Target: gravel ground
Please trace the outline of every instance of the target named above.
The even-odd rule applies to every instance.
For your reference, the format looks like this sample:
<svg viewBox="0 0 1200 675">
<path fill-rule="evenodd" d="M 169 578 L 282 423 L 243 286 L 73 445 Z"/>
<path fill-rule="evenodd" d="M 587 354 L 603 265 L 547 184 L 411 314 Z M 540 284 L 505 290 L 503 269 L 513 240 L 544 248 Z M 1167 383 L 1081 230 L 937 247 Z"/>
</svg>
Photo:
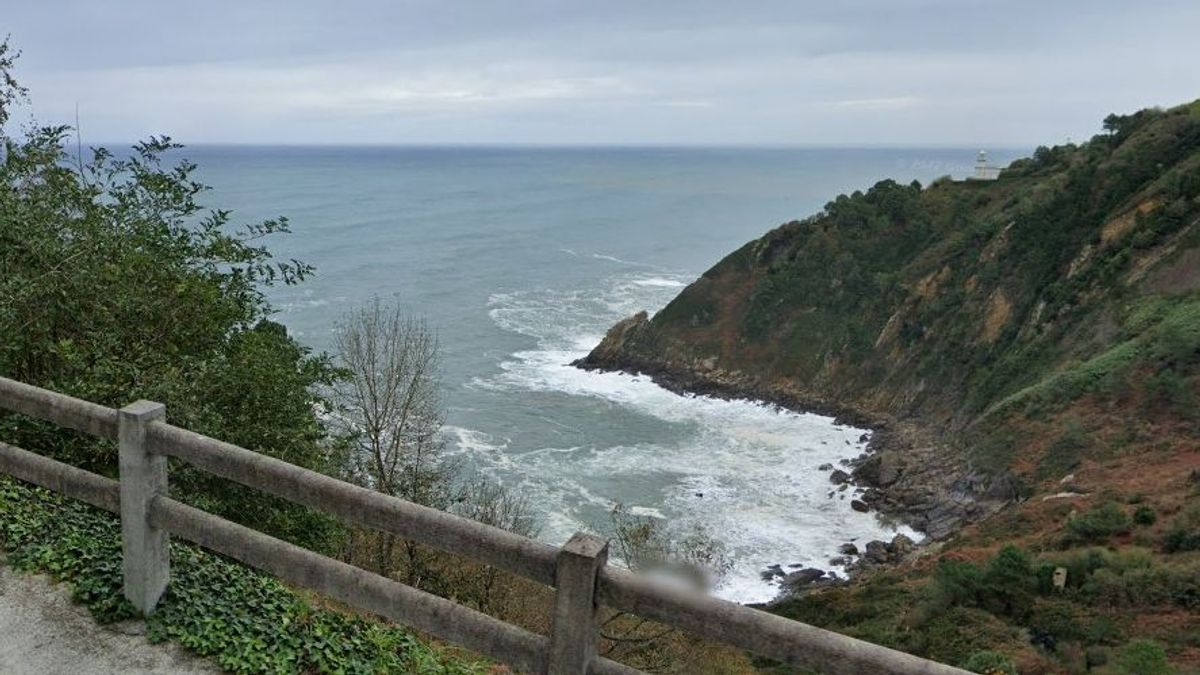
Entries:
<svg viewBox="0 0 1200 675">
<path fill-rule="evenodd" d="M 127 621 L 105 626 L 98 625 L 83 606 L 72 603 L 67 585 L 53 583 L 45 576 L 13 572 L 0 558 L 0 672 L 4 675 L 105 675 L 109 674 L 142 675 L 165 673 L 191 675 L 213 674 L 222 672 L 210 661 L 188 654 L 176 644 L 151 644 L 144 636 L 144 622 Z"/>
</svg>

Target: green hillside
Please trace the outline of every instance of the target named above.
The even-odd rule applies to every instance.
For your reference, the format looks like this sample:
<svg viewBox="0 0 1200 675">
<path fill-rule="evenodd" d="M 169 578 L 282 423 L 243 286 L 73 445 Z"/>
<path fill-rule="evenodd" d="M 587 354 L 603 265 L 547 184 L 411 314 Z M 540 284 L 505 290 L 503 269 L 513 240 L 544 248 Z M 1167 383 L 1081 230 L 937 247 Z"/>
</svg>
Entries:
<svg viewBox="0 0 1200 675">
<path fill-rule="evenodd" d="M 864 192 L 838 196 L 816 215 L 778 227 L 721 260 L 651 319 L 642 313 L 619 324 L 579 366 L 645 372 L 672 388 L 723 395 L 748 395 L 803 409 L 827 411 L 876 428 L 875 453 L 853 472 L 873 507 L 904 518 L 944 541 L 902 566 L 845 589 L 808 595 L 779 611 L 952 662 L 997 644 L 1032 672 L 1076 672 L 1089 648 L 1113 651 L 1138 635 L 1165 643 L 1177 664 L 1200 664 L 1200 581 L 1175 587 L 1162 579 L 1200 576 L 1194 550 L 1200 544 L 1200 115 L 1200 102 L 1104 119 L 1104 132 L 1084 144 L 1042 147 L 991 181 L 940 179 L 927 186 L 883 180 Z M 1072 580 L 1081 586 L 1055 600 L 1076 624 L 1107 616 L 1122 627 L 1119 637 L 1089 638 L 1080 631 L 1031 625 L 1041 600 L 1016 613 L 997 610 L 973 591 L 948 604 L 963 614 L 944 626 L 947 607 L 919 617 L 948 560 L 977 561 L 980 576 L 1002 543 L 1017 543 L 1030 572 L 1093 544 L 1141 557 L 1135 567 L 1161 580 L 1162 587 L 1099 591 L 1092 574 L 1116 575 L 1100 552 Z M 1029 641 L 1030 630 L 1046 633 L 1078 654 Z M 1190 640 L 1163 628 L 1168 617 L 1190 630 Z"/>
</svg>

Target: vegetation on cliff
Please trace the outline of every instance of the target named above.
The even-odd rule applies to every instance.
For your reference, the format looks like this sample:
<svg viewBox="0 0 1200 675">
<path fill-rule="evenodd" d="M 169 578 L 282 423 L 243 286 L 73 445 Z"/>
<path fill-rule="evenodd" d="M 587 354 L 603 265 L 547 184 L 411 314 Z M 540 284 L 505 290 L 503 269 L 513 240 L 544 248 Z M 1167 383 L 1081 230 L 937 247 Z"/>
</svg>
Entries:
<svg viewBox="0 0 1200 675">
<path fill-rule="evenodd" d="M 839 196 L 811 218 L 784 224 L 721 260 L 654 317 L 640 315 L 620 323 L 581 365 L 646 372 L 674 387 L 764 398 L 799 407 L 850 413 L 883 429 L 877 453 L 854 472 L 872 504 L 950 537 L 898 569 L 883 571 L 851 587 L 815 592 L 781 604 L 774 611 L 961 665 L 996 651 L 1015 659 L 1023 672 L 1069 672 L 1105 668 L 1119 672 L 1165 672 L 1143 665 L 1165 646 L 1168 660 L 1185 668 L 1200 664 L 1200 615 L 1197 611 L 1200 484 L 1200 102 L 1106 118 L 1103 132 L 1084 144 L 1038 148 L 1032 157 L 1016 161 L 994 181 L 937 180 L 928 186 L 883 180 L 864 192 Z M 1001 600 L 988 576 L 1004 557 L 1018 572 L 1002 589 L 1021 597 Z M 1060 566 L 1069 570 L 1065 589 L 1047 587 L 1046 572 Z"/>
</svg>

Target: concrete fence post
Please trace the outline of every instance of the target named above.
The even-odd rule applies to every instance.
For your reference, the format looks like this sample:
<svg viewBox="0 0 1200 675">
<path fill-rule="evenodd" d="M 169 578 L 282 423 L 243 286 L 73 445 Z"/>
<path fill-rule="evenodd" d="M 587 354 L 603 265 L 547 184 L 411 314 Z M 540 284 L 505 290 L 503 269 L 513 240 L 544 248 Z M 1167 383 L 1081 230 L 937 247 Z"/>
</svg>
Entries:
<svg viewBox="0 0 1200 675">
<path fill-rule="evenodd" d="M 169 532 L 151 526 L 148 515 L 150 501 L 156 495 L 167 495 L 167 457 L 148 453 L 146 441 L 146 427 L 150 422 L 165 418 L 165 408 L 162 404 L 141 400 L 120 409 L 118 418 L 119 465 L 124 595 L 138 610 L 147 615 L 152 613 L 169 580 Z"/>
<path fill-rule="evenodd" d="M 607 561 L 608 544 L 606 540 L 577 531 L 559 551 L 556 566 L 556 591 L 548 666 L 549 675 L 584 675 L 595 658 L 599 636 L 598 613 L 599 606 L 595 594 L 597 574 Z"/>
</svg>

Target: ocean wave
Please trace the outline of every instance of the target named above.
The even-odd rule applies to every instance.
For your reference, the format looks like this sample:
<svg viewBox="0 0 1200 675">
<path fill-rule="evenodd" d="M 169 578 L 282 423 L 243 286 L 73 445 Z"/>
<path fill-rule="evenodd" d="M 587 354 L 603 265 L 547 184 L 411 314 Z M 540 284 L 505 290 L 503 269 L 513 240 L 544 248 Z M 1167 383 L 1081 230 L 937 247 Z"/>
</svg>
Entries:
<svg viewBox="0 0 1200 675">
<path fill-rule="evenodd" d="M 654 441 L 625 442 L 623 433 L 587 437 L 590 444 L 480 452 L 501 461 L 494 469 L 545 510 L 544 539 L 559 544 L 578 529 L 606 530 L 606 514 L 619 502 L 638 508 L 637 514 L 663 519 L 665 528 L 682 534 L 699 527 L 724 543 L 735 566 L 717 595 L 742 602 L 769 600 L 778 590 L 760 579 L 760 571 L 773 564 L 829 568 L 829 560 L 844 541 L 890 538 L 893 530 L 850 508 L 850 491 L 836 493 L 818 466 L 862 453 L 861 429 L 836 425 L 831 418 L 783 410 L 757 402 L 675 394 L 638 375 L 582 371 L 568 364 L 588 351 L 612 323 L 640 309 L 656 310 L 669 301 L 688 277 L 663 274 L 614 276 L 596 289 L 549 289 L 492 295 L 488 314 L 499 328 L 535 338 L 536 347 L 504 356 L 495 374 L 474 378 L 470 386 L 504 393 L 527 392 L 593 399 L 614 407 L 642 428 L 654 429 Z M 468 434 L 464 443 L 480 442 Z M 496 445 L 485 437 L 481 445 Z"/>
</svg>

